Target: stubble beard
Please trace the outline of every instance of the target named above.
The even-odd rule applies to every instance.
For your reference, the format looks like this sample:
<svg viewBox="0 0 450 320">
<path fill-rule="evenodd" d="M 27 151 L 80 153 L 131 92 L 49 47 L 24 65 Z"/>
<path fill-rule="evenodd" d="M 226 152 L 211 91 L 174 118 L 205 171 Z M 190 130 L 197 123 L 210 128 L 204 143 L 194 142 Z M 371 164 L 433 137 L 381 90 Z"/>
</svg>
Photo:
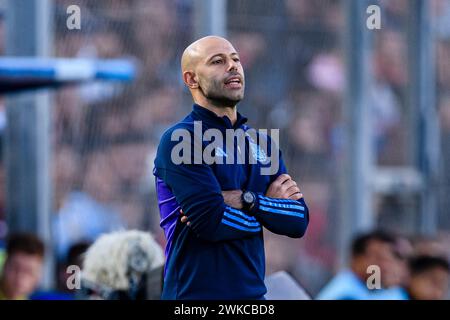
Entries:
<svg viewBox="0 0 450 320">
<path fill-rule="evenodd" d="M 214 105 L 218 107 L 234 107 L 243 99 L 244 95 L 244 91 L 245 87 L 242 85 L 241 93 L 236 98 L 227 96 L 225 90 L 221 88 L 223 82 L 214 81 L 210 87 L 205 91 L 200 85 L 200 89 L 205 97 Z"/>
</svg>

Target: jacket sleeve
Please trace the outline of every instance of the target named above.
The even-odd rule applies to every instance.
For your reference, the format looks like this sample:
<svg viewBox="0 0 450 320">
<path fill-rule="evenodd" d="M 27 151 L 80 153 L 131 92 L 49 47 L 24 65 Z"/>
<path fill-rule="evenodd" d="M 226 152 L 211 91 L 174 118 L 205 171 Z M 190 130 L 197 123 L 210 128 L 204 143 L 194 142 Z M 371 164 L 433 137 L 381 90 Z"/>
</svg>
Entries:
<svg viewBox="0 0 450 320">
<path fill-rule="evenodd" d="M 225 204 L 220 185 L 215 176 L 211 168 L 205 164 L 174 164 L 171 158 L 172 148 L 178 143 L 170 140 L 170 132 L 163 135 L 155 161 L 155 174 L 164 181 L 173 193 L 178 203 L 187 217 L 190 223 L 189 228 L 199 237 L 205 240 L 212 241 L 216 241 L 236 239 L 255 236 L 259 236 L 262 231 L 261 225 L 256 218 L 241 211 L 228 206 Z"/>
<path fill-rule="evenodd" d="M 257 200 L 255 206 L 251 212 L 262 225 L 272 232 L 277 234 L 284 235 L 294 238 L 300 238 L 305 234 L 309 221 L 309 210 L 304 200 L 304 199 L 295 200 L 285 199 L 277 199 L 263 196 L 260 192 L 257 196 Z"/>
<path fill-rule="evenodd" d="M 250 213 L 252 215 L 266 228 L 272 232 L 277 234 L 284 235 L 294 238 L 301 238 L 305 233 L 309 223 L 309 210 L 304 199 L 295 200 L 285 199 L 278 199 L 267 197 L 262 193 L 257 193 L 257 201 Z M 271 184 L 279 175 L 287 173 L 287 170 L 283 160 L 281 151 L 279 151 L 279 165 L 277 173 L 271 177 L 270 182 Z M 273 143 L 269 137 L 269 145 Z"/>
</svg>

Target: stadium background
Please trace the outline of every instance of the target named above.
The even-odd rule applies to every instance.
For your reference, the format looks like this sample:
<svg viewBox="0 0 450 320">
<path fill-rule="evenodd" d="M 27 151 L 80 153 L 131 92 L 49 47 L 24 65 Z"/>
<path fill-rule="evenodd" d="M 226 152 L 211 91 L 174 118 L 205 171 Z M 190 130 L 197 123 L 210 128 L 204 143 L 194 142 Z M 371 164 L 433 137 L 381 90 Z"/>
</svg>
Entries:
<svg viewBox="0 0 450 320">
<path fill-rule="evenodd" d="M 409 52 L 421 48 L 410 29 L 416 1 L 401 0 L 371 1 L 381 7 L 382 29 L 357 31 L 368 35 L 369 42 L 361 50 L 368 50 L 365 79 L 371 79 L 364 88 L 363 104 L 353 104 L 352 95 L 347 89 L 353 82 L 348 63 L 348 44 L 353 32 L 348 30 L 348 1 L 338 0 L 261 0 L 249 1 L 225 0 L 225 10 L 215 15 L 224 19 L 225 33 L 240 53 L 247 80 L 245 99 L 239 104 L 239 111 L 249 117 L 251 125 L 257 128 L 279 128 L 282 148 L 291 175 L 298 181 L 309 204 L 312 216 L 307 236 L 299 241 L 266 233 L 267 273 L 287 269 L 310 293 L 315 294 L 345 261 L 349 238 L 361 230 L 379 227 L 393 231 L 412 239 L 443 247 L 450 258 L 450 145 L 446 139 L 450 136 L 450 0 L 428 0 L 430 31 L 427 40 L 434 46 L 427 64 L 432 81 L 426 84 L 425 92 L 432 97 L 425 114 L 410 100 L 415 79 L 412 74 L 419 62 Z M 180 54 L 187 45 L 206 31 L 201 24 L 202 1 L 186 0 L 110 0 L 106 1 L 58 0 L 52 2 L 50 16 L 52 20 L 50 56 L 74 58 L 130 59 L 138 65 L 136 79 L 130 83 L 96 82 L 45 90 L 48 100 L 50 144 L 48 159 L 50 213 L 46 238 L 54 253 L 52 265 L 64 260 L 70 245 L 84 240 L 93 241 L 100 233 L 119 228 L 150 230 L 164 246 L 164 237 L 160 228 L 152 171 L 155 152 L 162 131 L 191 110 L 191 99 L 181 80 L 179 68 Z M 14 108 L 16 96 L 3 95 L 0 99 L 0 128 L 2 135 L 3 159 L 0 169 L 0 239 L 17 227 L 6 219 L 9 208 L 7 186 L 16 173 L 7 170 L 7 151 L 15 147 L 8 139 L 8 110 Z M 1 0 L 0 5 L 0 55 L 8 55 L 6 22 L 12 1 Z M 350 165 L 364 162 L 362 189 L 357 196 L 368 201 L 348 207 L 354 191 L 350 177 L 358 178 L 360 169 Z M 66 28 L 67 6 L 77 4 L 81 10 L 81 31 Z M 362 105 L 366 107 L 365 114 L 369 130 L 351 131 Z M 418 130 L 420 121 L 436 124 L 437 134 L 427 143 L 430 137 Z M 420 160 L 428 151 L 439 155 L 432 167 L 422 168 Z M 20 225 L 41 232 L 35 223 L 28 223 L 25 214 Z M 15 32 L 11 41 L 23 42 L 27 35 Z M 56 286 L 57 277 L 49 275 L 46 279 L 47 286 Z M 431 198 L 436 207 L 425 206 Z M 26 179 L 17 183 L 27 184 Z"/>
</svg>

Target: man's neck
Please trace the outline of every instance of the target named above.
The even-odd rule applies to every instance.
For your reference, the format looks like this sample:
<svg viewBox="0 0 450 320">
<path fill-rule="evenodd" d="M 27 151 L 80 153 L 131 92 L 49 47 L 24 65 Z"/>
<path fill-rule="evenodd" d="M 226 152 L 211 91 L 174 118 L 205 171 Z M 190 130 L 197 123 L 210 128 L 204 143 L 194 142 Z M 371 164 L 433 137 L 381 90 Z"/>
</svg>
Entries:
<svg viewBox="0 0 450 320">
<path fill-rule="evenodd" d="M 350 269 L 352 272 L 361 282 L 365 283 L 368 276 L 367 275 L 355 262 L 351 262 L 353 263 L 350 263 Z"/>
<path fill-rule="evenodd" d="M 196 103 L 205 108 L 213 112 L 218 116 L 220 117 L 227 116 L 230 120 L 233 125 L 236 123 L 237 119 L 237 109 L 236 105 L 232 106 L 217 106 L 208 101 L 203 101 L 201 102 L 196 102 Z"/>
</svg>

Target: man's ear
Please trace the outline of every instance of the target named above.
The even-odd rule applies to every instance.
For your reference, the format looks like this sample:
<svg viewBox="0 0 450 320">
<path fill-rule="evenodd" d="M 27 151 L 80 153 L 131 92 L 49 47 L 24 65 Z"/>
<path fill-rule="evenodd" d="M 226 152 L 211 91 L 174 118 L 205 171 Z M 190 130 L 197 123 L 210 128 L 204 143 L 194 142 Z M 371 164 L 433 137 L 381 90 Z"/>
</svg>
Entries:
<svg viewBox="0 0 450 320">
<path fill-rule="evenodd" d="M 185 71 L 183 74 L 183 79 L 185 84 L 191 89 L 195 89 L 199 87 L 195 73 L 191 71 Z"/>
</svg>

